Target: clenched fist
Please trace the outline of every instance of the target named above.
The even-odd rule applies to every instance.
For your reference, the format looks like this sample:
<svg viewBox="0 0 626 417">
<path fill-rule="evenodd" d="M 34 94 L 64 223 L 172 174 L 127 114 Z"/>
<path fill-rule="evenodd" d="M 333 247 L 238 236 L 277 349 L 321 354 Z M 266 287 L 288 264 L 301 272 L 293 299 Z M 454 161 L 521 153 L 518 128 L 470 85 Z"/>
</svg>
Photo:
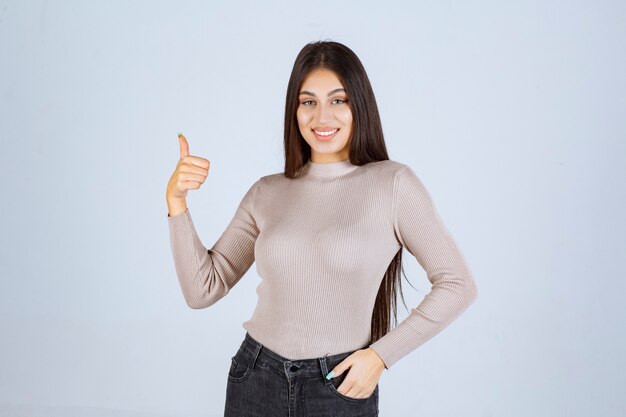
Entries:
<svg viewBox="0 0 626 417">
<path fill-rule="evenodd" d="M 186 203 L 187 191 L 191 189 L 199 189 L 206 179 L 208 175 L 210 165 L 210 161 L 204 158 L 189 155 L 189 146 L 185 137 L 179 133 L 180 158 L 176 167 L 168 183 L 166 191 L 166 198 L 168 206 L 168 216 L 174 216 L 187 210 Z"/>
</svg>

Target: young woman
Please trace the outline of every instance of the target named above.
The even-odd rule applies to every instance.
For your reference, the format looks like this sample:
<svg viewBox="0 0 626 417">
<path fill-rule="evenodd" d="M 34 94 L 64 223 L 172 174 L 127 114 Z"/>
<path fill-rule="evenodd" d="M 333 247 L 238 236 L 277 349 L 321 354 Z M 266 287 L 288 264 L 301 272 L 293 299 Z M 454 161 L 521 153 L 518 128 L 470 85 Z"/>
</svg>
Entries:
<svg viewBox="0 0 626 417">
<path fill-rule="evenodd" d="M 284 172 L 259 177 L 244 195 L 229 225 L 210 250 L 202 245 L 185 202 L 187 190 L 198 189 L 208 176 L 209 160 L 190 155 L 186 139 L 180 134 L 181 157 L 167 187 L 168 218 L 174 264 L 185 300 L 192 309 L 207 308 L 225 296 L 256 261 L 256 269 L 262 280 L 257 289 L 258 303 L 250 320 L 243 323 L 246 334 L 230 363 L 224 416 L 378 416 L 380 374 L 435 335 L 461 314 L 477 297 L 476 285 L 466 259 L 437 212 L 427 189 L 409 166 L 388 158 L 374 94 L 362 63 L 352 50 L 338 42 L 320 41 L 305 45 L 295 61 L 287 89 L 284 138 L 285 156 Z M 402 248 L 406 248 L 425 270 L 433 288 L 405 319 L 391 330 L 391 310 L 397 323 L 396 292 L 400 289 Z"/>
</svg>

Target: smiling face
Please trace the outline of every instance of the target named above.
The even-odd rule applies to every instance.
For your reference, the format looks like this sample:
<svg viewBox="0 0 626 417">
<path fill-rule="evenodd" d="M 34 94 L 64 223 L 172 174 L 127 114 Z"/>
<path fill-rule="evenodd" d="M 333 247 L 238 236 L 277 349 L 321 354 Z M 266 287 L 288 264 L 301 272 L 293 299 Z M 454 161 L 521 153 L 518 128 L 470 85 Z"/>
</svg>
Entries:
<svg viewBox="0 0 626 417">
<path fill-rule="evenodd" d="M 350 104 L 344 87 L 335 73 L 327 69 L 319 68 L 311 72 L 304 80 L 299 96 L 299 104 L 297 110 L 297 118 L 300 132 L 311 148 L 311 161 L 316 162 L 327 163 L 349 159 L 349 150 L 353 118 Z"/>
</svg>

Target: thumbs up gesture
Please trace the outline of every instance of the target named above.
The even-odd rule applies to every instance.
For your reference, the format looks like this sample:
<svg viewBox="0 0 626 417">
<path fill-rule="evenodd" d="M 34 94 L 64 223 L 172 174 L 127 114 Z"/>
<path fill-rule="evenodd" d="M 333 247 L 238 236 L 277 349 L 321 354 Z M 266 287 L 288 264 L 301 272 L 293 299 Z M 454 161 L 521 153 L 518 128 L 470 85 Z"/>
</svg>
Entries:
<svg viewBox="0 0 626 417">
<path fill-rule="evenodd" d="M 168 183 L 166 191 L 166 198 L 169 209 L 169 215 L 173 216 L 186 210 L 186 204 L 187 190 L 194 189 L 199 189 L 206 179 L 208 175 L 210 165 L 210 161 L 204 158 L 190 155 L 188 142 L 183 135 L 179 132 L 180 157 L 175 170 Z"/>
</svg>

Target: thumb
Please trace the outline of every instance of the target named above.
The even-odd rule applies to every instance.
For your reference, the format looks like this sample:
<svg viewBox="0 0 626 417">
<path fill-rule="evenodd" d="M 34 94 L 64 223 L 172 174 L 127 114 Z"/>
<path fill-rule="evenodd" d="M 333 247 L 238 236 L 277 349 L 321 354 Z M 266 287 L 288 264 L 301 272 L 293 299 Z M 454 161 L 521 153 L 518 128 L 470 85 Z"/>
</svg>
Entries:
<svg viewBox="0 0 626 417">
<path fill-rule="evenodd" d="M 180 157 L 181 159 L 186 156 L 189 156 L 189 147 L 188 143 L 186 139 L 183 135 L 182 133 L 178 133 L 179 142 L 180 148 Z"/>
</svg>

